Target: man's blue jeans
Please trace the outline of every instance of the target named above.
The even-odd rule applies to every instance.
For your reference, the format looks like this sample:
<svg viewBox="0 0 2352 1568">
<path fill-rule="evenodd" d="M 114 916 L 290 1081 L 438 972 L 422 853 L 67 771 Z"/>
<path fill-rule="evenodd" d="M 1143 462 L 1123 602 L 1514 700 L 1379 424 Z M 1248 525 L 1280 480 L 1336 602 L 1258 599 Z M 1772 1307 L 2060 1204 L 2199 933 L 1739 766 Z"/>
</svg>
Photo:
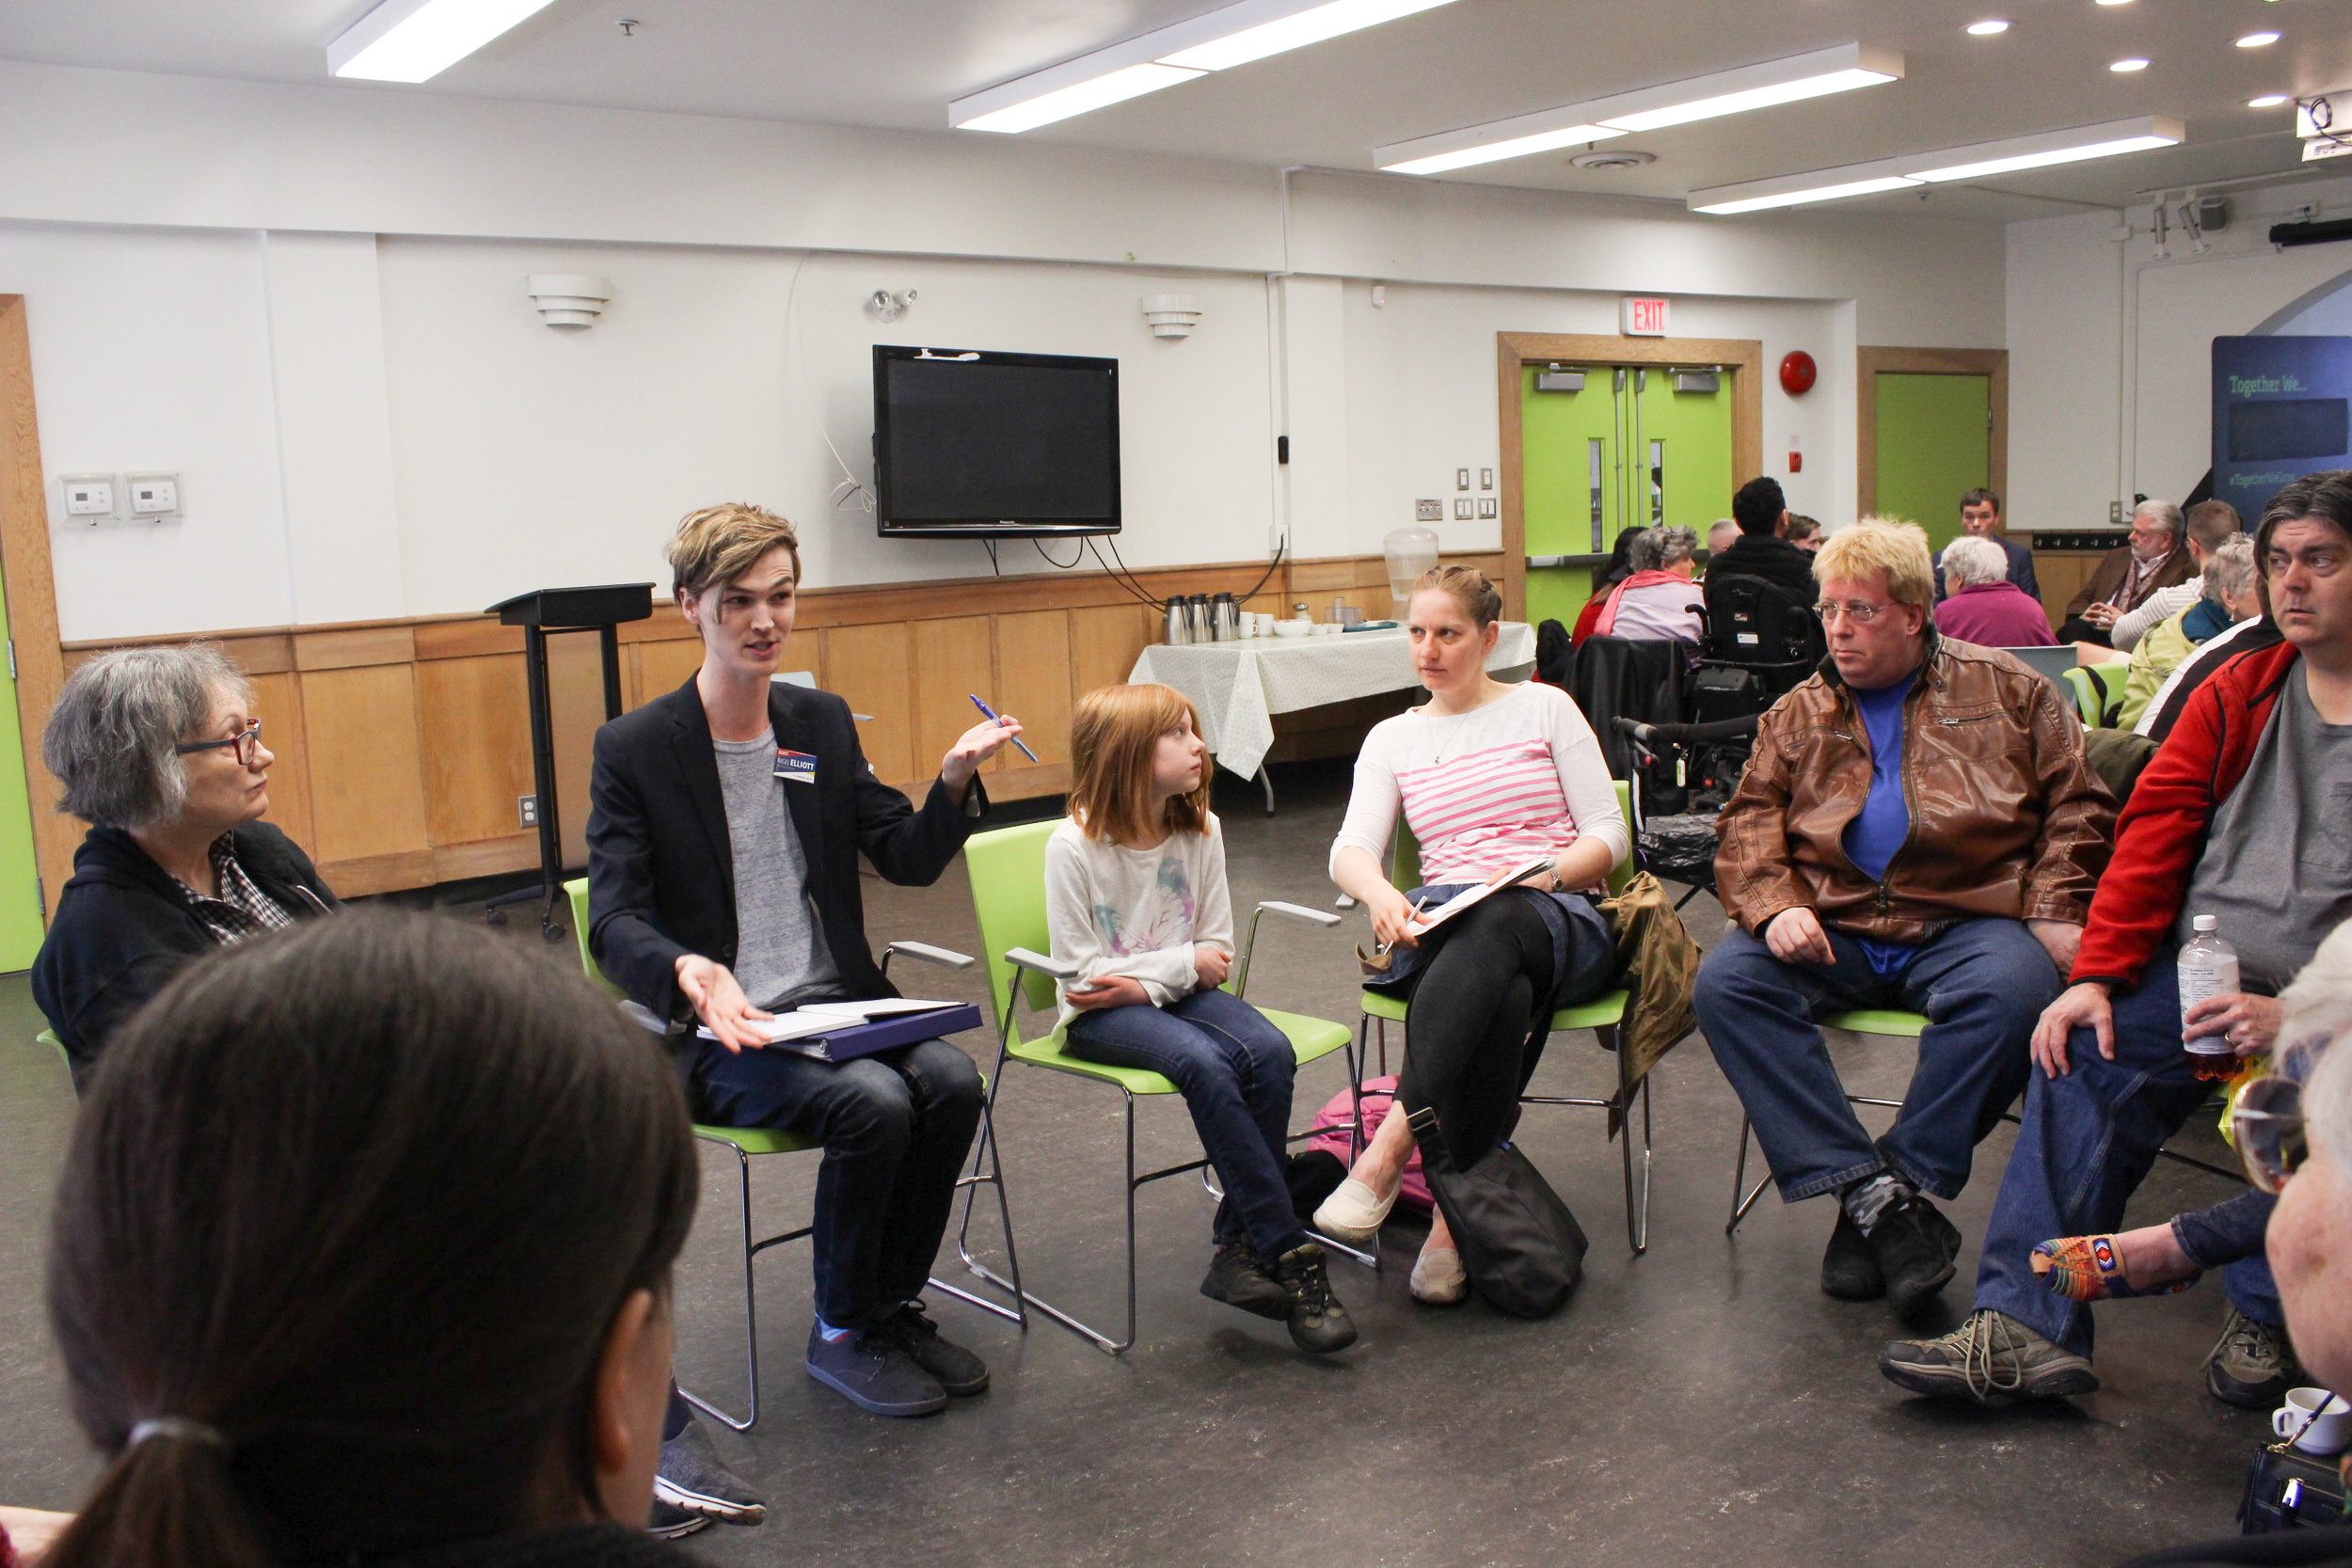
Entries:
<svg viewBox="0 0 2352 1568">
<path fill-rule="evenodd" d="M 2115 1060 L 2101 1056 L 2092 1030 L 2075 1029 L 2068 1041 L 2069 1073 L 2049 1079 L 2037 1068 L 2030 1072 L 2022 1127 L 1981 1246 L 1976 1305 L 1999 1310 L 2072 1353 L 2090 1355 L 2093 1338 L 2090 1308 L 2054 1294 L 2029 1268 L 2030 1249 L 2044 1240 L 2113 1231 L 2122 1222 L 2126 1201 L 2148 1173 L 2161 1146 L 2208 1100 L 2214 1085 L 2194 1077 L 2184 1053 L 2174 951 L 2168 949 L 2148 964 L 2137 988 L 2113 996 Z M 2230 1264 L 2224 1276 L 2230 1299 L 2247 1315 L 2274 1325 L 2284 1321 L 2266 1262 L 2260 1253 Z"/>
<path fill-rule="evenodd" d="M 1742 1102 L 1785 1201 L 1794 1202 L 1890 1169 L 1922 1191 L 1947 1200 L 1958 1195 L 1968 1178 L 1973 1149 L 2025 1085 L 2031 1027 L 2061 987 L 2056 966 L 2021 922 L 1996 918 L 1958 922 L 1917 949 L 1900 973 L 1879 976 L 1852 937 L 1830 931 L 1836 964 L 1783 963 L 1760 941 L 1735 928 L 1707 956 L 1693 992 L 1697 1018 L 1716 1058 Z M 1919 1039 L 1917 1062 L 1894 1126 L 1875 1144 L 1854 1115 L 1814 1017 L 1858 1007 L 1897 1007 L 1924 1014 L 1930 1022 Z"/>
<path fill-rule="evenodd" d="M 1159 1072 L 1177 1085 L 1226 1194 L 1214 1221 L 1213 1237 L 1219 1245 L 1247 1238 L 1265 1263 L 1308 1241 L 1291 1200 L 1284 1164 L 1296 1055 L 1285 1035 L 1253 1007 L 1226 991 L 1200 990 L 1165 1008 L 1135 1005 L 1081 1012 L 1071 1022 L 1065 1037 L 1070 1053 L 1089 1061 Z"/>
</svg>

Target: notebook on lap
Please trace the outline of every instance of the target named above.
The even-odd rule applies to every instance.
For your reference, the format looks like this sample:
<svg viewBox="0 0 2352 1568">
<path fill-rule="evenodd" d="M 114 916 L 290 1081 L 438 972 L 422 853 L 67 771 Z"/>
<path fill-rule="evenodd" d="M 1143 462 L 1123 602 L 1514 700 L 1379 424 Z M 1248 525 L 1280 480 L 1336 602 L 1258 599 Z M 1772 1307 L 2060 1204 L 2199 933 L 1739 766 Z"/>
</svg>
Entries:
<svg viewBox="0 0 2352 1568">
<path fill-rule="evenodd" d="M 866 1002 L 816 1003 L 778 1015 L 766 1027 L 769 1048 L 793 1051 L 821 1060 L 840 1062 L 981 1026 L 982 1018 L 976 1005 L 904 999 L 878 999 Z M 697 1031 L 704 1037 L 716 1037 L 707 1026 Z"/>
</svg>

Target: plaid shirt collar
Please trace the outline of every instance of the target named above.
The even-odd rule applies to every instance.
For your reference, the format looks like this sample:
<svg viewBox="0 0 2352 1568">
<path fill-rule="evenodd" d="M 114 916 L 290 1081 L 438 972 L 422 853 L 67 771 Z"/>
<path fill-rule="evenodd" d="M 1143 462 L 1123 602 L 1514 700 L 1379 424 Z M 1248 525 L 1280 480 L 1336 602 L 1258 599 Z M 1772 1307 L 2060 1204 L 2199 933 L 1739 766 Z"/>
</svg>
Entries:
<svg viewBox="0 0 2352 1568">
<path fill-rule="evenodd" d="M 294 917 L 261 889 L 244 870 L 233 854 L 230 835 L 224 834 L 211 845 L 209 855 L 221 892 L 218 897 L 209 896 L 183 883 L 179 884 L 188 907 L 217 942 L 227 945 L 267 931 L 293 927 Z"/>
</svg>

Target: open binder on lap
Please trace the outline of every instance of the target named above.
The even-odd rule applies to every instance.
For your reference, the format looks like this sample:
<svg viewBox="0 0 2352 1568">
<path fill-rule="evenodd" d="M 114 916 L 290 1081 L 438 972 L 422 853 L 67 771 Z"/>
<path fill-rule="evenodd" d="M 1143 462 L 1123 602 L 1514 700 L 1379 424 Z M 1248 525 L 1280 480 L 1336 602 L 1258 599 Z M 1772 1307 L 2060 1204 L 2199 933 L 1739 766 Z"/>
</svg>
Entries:
<svg viewBox="0 0 2352 1568">
<path fill-rule="evenodd" d="M 976 1005 L 897 998 L 807 1004 L 759 1025 L 768 1046 L 792 1051 L 824 1061 L 842 1062 L 918 1041 L 980 1027 L 983 1021 Z M 707 1026 L 697 1032 L 704 1038 L 716 1038 Z"/>
</svg>

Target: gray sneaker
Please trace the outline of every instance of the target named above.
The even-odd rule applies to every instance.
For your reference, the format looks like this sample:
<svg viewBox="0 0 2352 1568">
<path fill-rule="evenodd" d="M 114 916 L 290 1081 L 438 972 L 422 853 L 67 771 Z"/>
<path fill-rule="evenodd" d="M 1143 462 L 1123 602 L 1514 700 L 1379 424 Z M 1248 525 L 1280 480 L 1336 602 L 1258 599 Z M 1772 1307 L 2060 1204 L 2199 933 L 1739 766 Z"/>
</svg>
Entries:
<svg viewBox="0 0 2352 1568">
<path fill-rule="evenodd" d="M 690 1512 L 664 1501 L 658 1496 L 652 1500 L 646 1532 L 659 1539 L 675 1540 L 707 1528 L 713 1522 L 708 1516 Z"/>
<path fill-rule="evenodd" d="M 1987 1307 L 1972 1311 L 1960 1328 L 1938 1338 L 1921 1341 L 1892 1341 L 1883 1347 L 1879 1364 L 1883 1376 L 1905 1389 L 1931 1397 L 1964 1398 L 1985 1404 L 1996 1396 L 2038 1400 L 2094 1393 L 2101 1386 L 2089 1359 L 2065 1351 L 2014 1319 Z"/>
<path fill-rule="evenodd" d="M 2206 1363 L 2206 1385 L 2215 1397 L 2239 1408 L 2259 1409 L 2274 1405 L 2303 1375 L 2284 1328 L 2254 1321 L 2233 1307 Z"/>
<path fill-rule="evenodd" d="M 765 1501 L 732 1474 L 719 1458 L 707 1431 L 691 1418 L 684 1431 L 662 1444 L 654 1487 L 656 1501 L 721 1523 L 752 1527 L 764 1521 L 766 1512 Z"/>
</svg>

